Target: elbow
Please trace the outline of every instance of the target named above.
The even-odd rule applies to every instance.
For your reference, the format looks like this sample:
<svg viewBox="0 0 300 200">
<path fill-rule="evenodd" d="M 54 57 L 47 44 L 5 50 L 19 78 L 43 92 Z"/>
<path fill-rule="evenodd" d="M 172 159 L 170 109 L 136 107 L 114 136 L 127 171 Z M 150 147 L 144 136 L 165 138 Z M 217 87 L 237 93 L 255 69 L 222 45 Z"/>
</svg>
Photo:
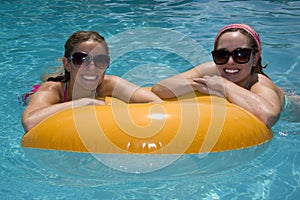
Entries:
<svg viewBox="0 0 300 200">
<path fill-rule="evenodd" d="M 155 94 L 154 93 L 144 89 L 137 89 L 139 90 L 135 91 L 133 95 L 132 94 L 129 100 L 123 99 L 124 102 L 129 103 L 162 103 L 163 101 Z"/>
<path fill-rule="evenodd" d="M 276 124 L 279 119 L 279 115 L 275 114 L 268 114 L 270 115 L 261 116 L 260 119 L 270 130 L 272 127 L 273 126 Z"/>
<path fill-rule="evenodd" d="M 24 127 L 25 132 L 28 132 L 33 126 L 26 122 L 22 121 L 23 129 Z"/>
<path fill-rule="evenodd" d="M 159 84 L 154 85 L 151 89 L 151 91 L 155 94 L 160 98 L 163 99 L 167 99 L 176 97 L 176 95 L 167 88 Z"/>
<path fill-rule="evenodd" d="M 22 124 L 25 131 L 26 132 L 27 132 L 33 128 L 37 123 L 36 123 L 32 120 L 29 118 L 25 119 L 22 119 Z"/>
<path fill-rule="evenodd" d="M 163 86 L 159 85 L 155 84 L 157 85 L 155 85 L 151 88 L 151 92 L 152 92 L 158 96 L 158 97 L 162 98 L 162 91 L 161 93 L 162 89 L 161 87 Z"/>
</svg>

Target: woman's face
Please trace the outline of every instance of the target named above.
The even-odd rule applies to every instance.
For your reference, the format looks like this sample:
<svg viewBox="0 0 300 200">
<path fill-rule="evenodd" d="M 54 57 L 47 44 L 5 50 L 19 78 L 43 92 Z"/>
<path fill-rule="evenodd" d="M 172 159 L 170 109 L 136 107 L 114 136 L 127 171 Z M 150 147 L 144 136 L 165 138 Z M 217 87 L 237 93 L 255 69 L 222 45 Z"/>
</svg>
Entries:
<svg viewBox="0 0 300 200">
<path fill-rule="evenodd" d="M 231 81 L 241 86 L 245 87 L 248 81 L 251 77 L 251 75 L 252 67 L 256 65 L 256 60 L 254 55 L 252 51 L 249 61 L 243 64 L 238 64 L 240 63 L 235 62 L 232 56 L 230 56 L 228 61 L 224 64 L 216 65 L 219 71 L 221 76 L 226 78 Z M 230 52 L 238 48 L 247 48 L 251 49 L 250 42 L 249 38 L 245 35 L 241 33 L 238 31 L 234 32 L 227 32 L 221 35 L 221 36 L 218 43 L 217 50 L 220 49 L 225 49 L 229 51 Z"/>
<path fill-rule="evenodd" d="M 109 60 L 108 53 L 104 45 L 106 45 L 92 40 L 89 40 L 79 44 L 72 53 L 74 60 L 84 61 L 81 63 L 77 64 L 72 61 L 68 62 L 69 66 L 71 79 L 77 84 L 86 89 L 91 90 L 95 89 L 103 82 L 106 69 L 109 64 Z M 88 55 L 81 54 L 84 52 L 88 54 Z"/>
</svg>

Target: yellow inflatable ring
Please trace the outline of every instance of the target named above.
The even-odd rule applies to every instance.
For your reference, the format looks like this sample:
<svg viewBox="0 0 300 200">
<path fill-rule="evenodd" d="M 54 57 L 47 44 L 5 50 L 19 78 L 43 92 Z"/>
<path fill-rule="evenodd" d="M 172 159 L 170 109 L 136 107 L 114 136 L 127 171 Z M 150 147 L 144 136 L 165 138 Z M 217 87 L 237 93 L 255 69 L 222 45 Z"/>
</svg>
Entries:
<svg viewBox="0 0 300 200">
<path fill-rule="evenodd" d="M 103 154 L 120 154 L 124 153 L 128 154 L 191 154 L 207 152 L 217 152 L 247 148 L 260 145 L 267 142 L 272 139 L 273 135 L 272 131 L 265 126 L 260 120 L 245 110 L 218 97 L 206 96 L 199 95 L 196 97 L 185 97 L 182 99 L 174 101 L 167 101 L 161 104 L 126 104 L 112 98 L 108 99 L 110 105 L 98 106 L 88 106 L 65 110 L 55 114 L 40 123 L 24 135 L 22 139 L 22 146 L 28 148 L 36 148 L 54 150 L 59 150 L 77 152 L 89 152 Z"/>
</svg>

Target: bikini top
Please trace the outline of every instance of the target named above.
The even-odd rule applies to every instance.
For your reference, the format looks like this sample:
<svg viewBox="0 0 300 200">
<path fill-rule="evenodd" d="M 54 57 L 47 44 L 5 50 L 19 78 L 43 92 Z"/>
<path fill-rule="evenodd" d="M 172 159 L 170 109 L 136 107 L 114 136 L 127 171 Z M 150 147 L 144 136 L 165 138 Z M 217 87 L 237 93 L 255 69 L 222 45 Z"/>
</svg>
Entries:
<svg viewBox="0 0 300 200">
<path fill-rule="evenodd" d="M 24 105 L 22 106 L 26 106 L 28 103 L 30 98 L 29 97 L 37 91 L 41 85 L 42 84 L 36 84 L 38 85 L 33 85 L 31 90 L 28 92 L 19 96 L 18 97 L 20 103 Z M 63 102 L 66 102 L 67 100 L 67 85 L 68 84 L 64 83 L 64 94 L 63 92 L 64 97 Z"/>
</svg>

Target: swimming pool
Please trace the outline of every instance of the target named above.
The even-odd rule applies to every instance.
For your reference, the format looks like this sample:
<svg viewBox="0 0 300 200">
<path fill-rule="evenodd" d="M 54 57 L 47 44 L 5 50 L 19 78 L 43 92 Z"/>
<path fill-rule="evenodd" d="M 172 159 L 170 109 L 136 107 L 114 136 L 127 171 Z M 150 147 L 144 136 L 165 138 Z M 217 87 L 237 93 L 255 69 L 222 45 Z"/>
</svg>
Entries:
<svg viewBox="0 0 300 200">
<path fill-rule="evenodd" d="M 115 59 L 107 72 L 124 77 L 140 85 L 147 86 L 174 73 L 184 71 L 198 62 L 210 59 L 206 53 L 211 50 L 216 32 L 225 24 L 240 22 L 253 25 L 260 34 L 263 42 L 263 62 L 270 62 L 266 71 L 275 82 L 286 91 L 300 94 L 298 77 L 300 73 L 299 62 L 300 40 L 300 1 L 194 1 L 190 0 L 172 1 L 122 1 L 109 0 L 102 3 L 90 0 L 80 1 L 59 0 L 55 1 L 29 0 L 14 2 L 6 0 L 0 2 L 1 22 L 1 61 L 0 86 L 3 93 L 0 98 L 1 125 L 0 194 L 2 199 L 175 199 L 295 199 L 300 196 L 300 167 L 299 140 L 300 124 L 280 120 L 273 128 L 275 136 L 266 151 L 250 162 L 225 171 L 220 171 L 206 175 L 188 172 L 179 177 L 168 178 L 167 175 L 155 176 L 148 175 L 144 179 L 124 173 L 121 180 L 115 180 L 111 173 L 104 183 L 95 175 L 85 175 L 86 171 L 75 174 L 52 170 L 49 166 L 33 163 L 20 145 L 23 132 L 20 120 L 24 107 L 19 104 L 17 96 L 30 90 L 31 86 L 40 82 L 39 77 L 48 69 L 60 65 L 58 60 L 63 55 L 63 43 L 71 33 L 80 29 L 88 29 L 97 30 L 108 39 L 111 51 Z M 200 49 L 178 48 L 174 42 L 174 38 L 166 36 L 178 36 L 179 41 L 188 42 L 187 47 L 194 47 Z M 114 39 L 126 39 L 133 35 L 130 43 Z M 143 30 L 152 33 L 147 35 L 143 34 Z M 122 49 L 122 43 L 126 48 Z M 215 163 L 221 165 L 221 161 Z"/>
</svg>

